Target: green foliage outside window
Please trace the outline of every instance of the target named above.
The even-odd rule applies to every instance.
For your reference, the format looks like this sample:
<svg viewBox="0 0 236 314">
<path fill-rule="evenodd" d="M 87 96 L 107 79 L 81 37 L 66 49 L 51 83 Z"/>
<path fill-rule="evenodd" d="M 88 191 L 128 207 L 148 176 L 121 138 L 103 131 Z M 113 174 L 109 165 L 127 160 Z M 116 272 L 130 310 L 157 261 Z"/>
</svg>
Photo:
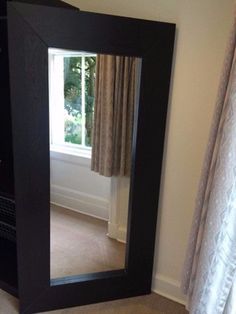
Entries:
<svg viewBox="0 0 236 314">
<path fill-rule="evenodd" d="M 82 57 L 64 57 L 64 76 L 65 82 L 64 86 L 65 106 L 65 142 L 76 144 L 82 144 L 82 86 L 81 82 L 82 78 Z M 94 93 L 96 62 L 96 56 L 86 56 L 85 59 L 85 128 L 86 132 L 85 137 L 85 145 L 89 147 L 91 146 L 92 140 L 93 112 L 94 114 Z"/>
</svg>

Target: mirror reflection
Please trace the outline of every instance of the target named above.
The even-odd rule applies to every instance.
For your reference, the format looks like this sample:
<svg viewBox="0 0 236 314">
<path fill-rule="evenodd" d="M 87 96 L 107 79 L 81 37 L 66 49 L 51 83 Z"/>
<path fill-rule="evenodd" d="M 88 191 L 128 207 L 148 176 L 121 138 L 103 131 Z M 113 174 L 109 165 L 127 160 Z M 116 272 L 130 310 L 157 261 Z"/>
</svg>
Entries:
<svg viewBox="0 0 236 314">
<path fill-rule="evenodd" d="M 49 49 L 49 87 L 50 109 L 50 137 L 51 229 L 51 278 L 55 278 L 125 268 L 125 263 L 129 194 L 131 166 L 131 155 L 134 119 L 134 113 L 136 108 L 138 93 L 138 77 L 140 62 L 139 58 L 109 55 L 100 55 L 93 53 L 55 49 Z"/>
</svg>

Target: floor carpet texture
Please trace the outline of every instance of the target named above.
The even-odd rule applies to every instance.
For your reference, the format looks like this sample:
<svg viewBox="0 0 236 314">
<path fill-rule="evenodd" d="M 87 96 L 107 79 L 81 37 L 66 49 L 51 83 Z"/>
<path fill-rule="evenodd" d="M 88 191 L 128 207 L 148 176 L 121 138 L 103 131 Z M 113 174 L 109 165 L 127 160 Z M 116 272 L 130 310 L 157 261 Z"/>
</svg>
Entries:
<svg viewBox="0 0 236 314">
<path fill-rule="evenodd" d="M 137 297 L 108 302 L 91 305 L 84 306 L 68 309 L 46 312 L 44 313 L 67 314 L 185 314 L 189 313 L 185 310 L 184 306 L 169 300 L 154 293 L 146 296 Z M 8 294 L 0 290 L 0 314 L 18 314 L 18 301 L 14 298 Z"/>
</svg>

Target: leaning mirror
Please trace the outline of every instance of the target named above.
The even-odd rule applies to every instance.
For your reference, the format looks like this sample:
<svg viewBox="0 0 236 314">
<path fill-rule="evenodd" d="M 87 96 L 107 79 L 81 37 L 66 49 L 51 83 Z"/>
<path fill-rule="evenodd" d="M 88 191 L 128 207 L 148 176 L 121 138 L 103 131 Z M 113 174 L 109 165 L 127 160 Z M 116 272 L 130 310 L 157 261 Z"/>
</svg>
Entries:
<svg viewBox="0 0 236 314">
<path fill-rule="evenodd" d="M 16 210 L 17 286 L 21 314 L 34 313 L 151 293 L 151 287 L 155 240 L 155 235 L 165 129 L 175 31 L 175 25 L 166 23 L 84 12 L 62 2 L 54 0 L 43 1 L 26 0 L 19 2 L 12 1 L 8 5 L 8 22 L 12 121 L 14 155 L 15 198 Z"/>
</svg>

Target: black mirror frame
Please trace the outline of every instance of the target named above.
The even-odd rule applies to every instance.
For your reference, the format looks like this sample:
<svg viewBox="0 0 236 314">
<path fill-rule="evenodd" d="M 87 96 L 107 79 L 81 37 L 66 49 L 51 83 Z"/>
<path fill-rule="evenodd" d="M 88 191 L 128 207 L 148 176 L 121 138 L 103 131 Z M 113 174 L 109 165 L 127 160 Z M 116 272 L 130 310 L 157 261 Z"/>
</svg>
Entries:
<svg viewBox="0 0 236 314">
<path fill-rule="evenodd" d="M 45 5 L 37 5 L 14 2 L 8 4 L 10 74 L 13 130 L 16 213 L 18 267 L 18 290 L 21 313 L 33 313 L 141 295 L 150 293 L 152 277 L 157 213 L 167 109 L 175 32 L 175 25 L 173 24 L 84 12 L 72 7 L 57 7 L 47 6 L 47 2 L 43 1 Z M 49 177 L 50 173 L 49 156 L 48 58 L 48 48 L 57 48 L 86 51 L 109 54 L 136 56 L 142 58 L 141 82 L 138 115 L 135 125 L 132 158 L 133 163 L 132 170 L 129 207 L 128 239 L 125 269 L 50 280 L 50 190 Z"/>
</svg>

